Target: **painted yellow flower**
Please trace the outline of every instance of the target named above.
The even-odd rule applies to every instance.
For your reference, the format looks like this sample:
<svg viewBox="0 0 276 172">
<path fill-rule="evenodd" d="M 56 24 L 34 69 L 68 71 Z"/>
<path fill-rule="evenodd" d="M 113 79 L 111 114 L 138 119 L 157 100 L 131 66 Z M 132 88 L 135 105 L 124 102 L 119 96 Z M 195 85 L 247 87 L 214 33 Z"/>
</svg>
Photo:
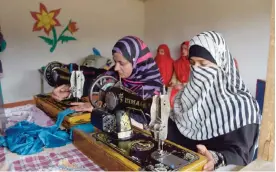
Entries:
<svg viewBox="0 0 276 172">
<path fill-rule="evenodd" d="M 33 31 L 39 31 L 43 29 L 46 34 L 49 35 L 49 33 L 55 25 L 56 26 L 60 26 L 60 24 L 58 20 L 56 18 L 59 13 L 60 13 L 60 9 L 49 11 L 51 12 L 48 12 L 44 4 L 40 3 L 40 12 L 31 12 L 32 17 L 36 20 L 36 22 L 33 27 Z"/>
</svg>

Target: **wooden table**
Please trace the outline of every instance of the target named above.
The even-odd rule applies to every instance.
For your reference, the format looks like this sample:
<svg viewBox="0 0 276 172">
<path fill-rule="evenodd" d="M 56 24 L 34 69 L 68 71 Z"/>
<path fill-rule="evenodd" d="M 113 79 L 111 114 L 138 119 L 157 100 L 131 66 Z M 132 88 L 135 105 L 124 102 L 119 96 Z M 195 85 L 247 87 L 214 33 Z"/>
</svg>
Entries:
<svg viewBox="0 0 276 172">
<path fill-rule="evenodd" d="M 84 154 L 104 170 L 109 171 L 139 171 L 141 167 L 136 164 L 122 155 L 118 153 L 108 146 L 98 141 L 89 134 L 82 132 L 81 130 L 75 129 L 73 135 L 73 144 Z M 199 158 L 199 159 L 192 163 L 179 170 L 181 171 L 201 171 L 204 165 L 207 161 L 207 159 L 201 155 L 198 154 Z M 188 150 L 185 148 L 181 147 L 178 145 L 169 141 L 165 141 L 185 150 Z M 136 129 L 137 131 L 140 129 Z"/>
</svg>

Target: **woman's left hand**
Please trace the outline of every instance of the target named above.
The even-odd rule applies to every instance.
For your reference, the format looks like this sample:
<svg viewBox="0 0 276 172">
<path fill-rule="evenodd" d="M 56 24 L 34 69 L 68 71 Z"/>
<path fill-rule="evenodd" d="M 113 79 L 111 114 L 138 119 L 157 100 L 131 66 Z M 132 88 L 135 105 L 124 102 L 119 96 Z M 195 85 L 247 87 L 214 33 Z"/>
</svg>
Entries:
<svg viewBox="0 0 276 172">
<path fill-rule="evenodd" d="M 208 161 L 204 166 L 203 169 L 203 171 L 212 171 L 214 170 L 215 162 L 212 156 L 212 155 L 207 149 L 204 145 L 197 145 L 198 153 L 199 153 L 206 157 Z"/>
</svg>

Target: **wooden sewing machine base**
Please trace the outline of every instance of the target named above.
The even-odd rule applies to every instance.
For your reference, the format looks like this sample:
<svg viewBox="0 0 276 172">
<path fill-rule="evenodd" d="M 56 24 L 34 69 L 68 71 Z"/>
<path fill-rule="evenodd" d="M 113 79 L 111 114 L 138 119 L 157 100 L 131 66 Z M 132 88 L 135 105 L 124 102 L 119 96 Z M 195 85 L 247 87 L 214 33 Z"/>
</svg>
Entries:
<svg viewBox="0 0 276 172">
<path fill-rule="evenodd" d="M 137 148 L 141 149 L 144 146 L 138 145 L 134 152 L 132 147 L 128 146 L 143 140 L 147 140 L 154 142 L 148 134 L 140 130 L 135 130 L 134 138 L 132 140 L 120 142 L 116 141 L 110 141 L 109 137 L 105 133 L 98 131 L 94 133 L 88 134 L 83 132 L 79 130 L 74 130 L 73 137 L 73 143 L 77 148 L 98 165 L 104 170 L 109 171 L 137 171 L 141 170 L 145 171 L 145 168 L 152 164 L 157 162 L 150 157 L 151 152 L 139 152 Z M 201 171 L 205 163 L 206 165 L 207 159 L 203 156 L 173 143 L 169 141 L 165 141 L 164 150 L 168 150 L 170 151 L 173 149 L 175 153 L 180 157 L 182 156 L 186 161 L 187 164 L 176 170 L 179 171 Z M 156 151 L 156 144 L 152 149 Z M 131 150 L 131 157 L 129 151 Z M 150 146 L 146 146 L 145 149 Z M 132 155 L 135 154 L 135 156 Z"/>
</svg>

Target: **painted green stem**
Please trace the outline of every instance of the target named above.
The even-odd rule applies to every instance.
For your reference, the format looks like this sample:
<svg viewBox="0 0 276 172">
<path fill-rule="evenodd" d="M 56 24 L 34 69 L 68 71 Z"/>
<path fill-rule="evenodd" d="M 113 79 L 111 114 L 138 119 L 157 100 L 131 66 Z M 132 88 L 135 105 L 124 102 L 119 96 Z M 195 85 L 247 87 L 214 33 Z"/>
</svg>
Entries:
<svg viewBox="0 0 276 172">
<path fill-rule="evenodd" d="M 52 28 L 53 36 L 53 44 L 50 50 L 50 52 L 53 52 L 55 49 L 57 45 L 60 40 L 60 39 L 63 35 L 68 29 L 68 27 L 71 21 L 69 21 L 69 22 L 65 28 L 59 36 L 57 39 L 57 36 L 55 27 Z"/>
<path fill-rule="evenodd" d="M 53 52 L 55 49 L 57 45 L 58 41 L 57 40 L 57 36 L 55 27 L 52 28 L 53 36 L 53 45 L 50 50 L 50 52 Z"/>
<path fill-rule="evenodd" d="M 60 39 L 63 35 L 68 30 L 68 26 L 69 24 L 66 27 L 59 36 L 57 40 L 58 43 L 60 41 Z M 70 22 L 69 22 L 70 23 Z"/>
</svg>

